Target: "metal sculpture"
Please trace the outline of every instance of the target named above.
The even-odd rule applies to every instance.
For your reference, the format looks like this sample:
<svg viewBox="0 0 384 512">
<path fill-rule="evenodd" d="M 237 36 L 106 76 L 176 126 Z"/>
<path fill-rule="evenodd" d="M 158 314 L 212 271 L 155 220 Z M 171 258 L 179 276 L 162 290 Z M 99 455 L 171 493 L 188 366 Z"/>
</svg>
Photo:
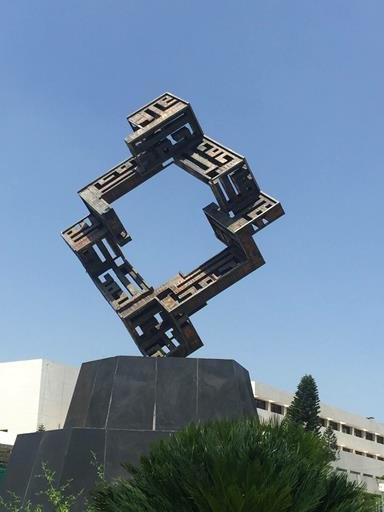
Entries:
<svg viewBox="0 0 384 512">
<path fill-rule="evenodd" d="M 204 135 L 189 103 L 169 93 L 165 93 L 127 118 L 134 132 L 125 141 L 133 155 L 78 192 L 91 214 L 62 232 L 63 238 L 78 257 L 95 284 L 123 322 L 143 355 L 150 356 L 187 356 L 203 345 L 190 320 L 190 316 L 206 305 L 207 301 L 263 264 L 264 260 L 251 236 L 285 213 L 280 203 L 260 190 L 245 158 Z M 217 238 L 228 247 L 186 275 L 180 273 L 156 289 L 149 285 L 126 259 L 120 248 L 130 241 L 130 237 L 110 204 L 173 163 L 210 186 L 217 202 L 209 204 L 203 210 Z"/>
</svg>

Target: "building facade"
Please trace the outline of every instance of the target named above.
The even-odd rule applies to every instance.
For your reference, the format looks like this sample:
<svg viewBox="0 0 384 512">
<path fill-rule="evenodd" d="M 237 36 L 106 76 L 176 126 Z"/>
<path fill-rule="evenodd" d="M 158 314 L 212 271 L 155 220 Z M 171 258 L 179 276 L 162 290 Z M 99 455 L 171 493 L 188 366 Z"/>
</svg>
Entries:
<svg viewBox="0 0 384 512">
<path fill-rule="evenodd" d="M 378 492 L 378 479 L 384 476 L 384 424 L 376 421 L 372 418 L 363 417 L 331 406 L 321 402 L 321 423 L 325 429 L 328 425 L 334 430 L 338 443 L 339 451 L 335 466 L 337 470 L 347 473 L 350 479 L 365 483 L 369 492 Z M 253 390 L 260 419 L 268 420 L 273 417 L 280 419 L 284 417 L 294 395 L 262 383 L 252 381 Z"/>
<path fill-rule="evenodd" d="M 0 380 L 1 384 L 0 403 L 0 444 L 8 445 L 14 444 L 17 434 L 33 432 L 42 426 L 47 430 L 62 428 L 74 389 L 79 369 L 41 359 L 32 360 L 0 363 Z"/>
</svg>

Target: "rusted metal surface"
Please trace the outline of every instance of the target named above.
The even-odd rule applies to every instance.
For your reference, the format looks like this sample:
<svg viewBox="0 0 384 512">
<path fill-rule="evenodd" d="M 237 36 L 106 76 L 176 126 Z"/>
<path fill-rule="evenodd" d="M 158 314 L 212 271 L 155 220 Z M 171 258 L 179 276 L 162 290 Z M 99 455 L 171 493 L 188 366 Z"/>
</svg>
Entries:
<svg viewBox="0 0 384 512">
<path fill-rule="evenodd" d="M 191 315 L 206 305 L 207 301 L 265 263 L 252 235 L 285 213 L 279 202 L 261 191 L 245 158 L 204 135 L 190 104 L 167 92 L 127 118 L 134 132 L 125 140 L 133 156 L 121 163 L 81 190 L 79 194 L 91 214 L 62 232 L 63 238 L 78 257 L 95 284 L 123 322 L 142 354 L 148 356 L 187 356 L 203 345 L 190 320 Z M 227 246 L 224 250 L 186 275 L 180 273 L 156 289 L 148 284 L 126 259 L 121 248 L 132 239 L 111 206 L 112 202 L 143 183 L 172 163 L 209 185 L 217 202 L 210 203 L 203 210 L 217 238 Z"/>
</svg>

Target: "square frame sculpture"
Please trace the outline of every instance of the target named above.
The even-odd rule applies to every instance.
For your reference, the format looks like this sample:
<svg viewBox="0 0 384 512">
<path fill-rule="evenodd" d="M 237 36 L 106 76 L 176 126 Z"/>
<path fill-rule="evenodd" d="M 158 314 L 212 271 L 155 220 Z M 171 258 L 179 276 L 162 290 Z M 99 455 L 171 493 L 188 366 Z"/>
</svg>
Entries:
<svg viewBox="0 0 384 512">
<path fill-rule="evenodd" d="M 245 158 L 218 143 L 204 134 L 189 103 L 169 93 L 165 93 L 127 118 L 134 132 L 125 140 L 133 156 L 118 165 L 78 192 L 89 211 L 89 215 L 64 231 L 61 235 L 81 262 L 95 284 L 123 322 L 142 354 L 148 356 L 187 356 L 203 345 L 190 320 L 191 315 L 206 305 L 207 301 L 263 264 L 264 260 L 252 236 L 284 213 L 281 203 L 261 191 Z M 126 259 L 121 249 L 131 238 L 110 204 L 173 163 L 210 186 L 217 202 L 209 204 L 203 210 L 217 238 L 226 245 L 225 249 L 186 275 L 180 273 L 156 289 L 148 284 Z"/>
</svg>

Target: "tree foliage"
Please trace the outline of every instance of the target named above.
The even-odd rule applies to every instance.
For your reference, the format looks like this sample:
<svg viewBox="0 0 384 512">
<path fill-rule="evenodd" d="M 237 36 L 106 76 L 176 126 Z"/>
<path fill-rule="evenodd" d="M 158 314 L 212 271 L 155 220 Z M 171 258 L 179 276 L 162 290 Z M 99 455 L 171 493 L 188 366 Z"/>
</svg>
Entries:
<svg viewBox="0 0 384 512">
<path fill-rule="evenodd" d="M 322 435 L 322 437 L 329 452 L 331 461 L 332 460 L 336 460 L 338 452 L 337 438 L 333 430 L 329 425 L 324 431 Z"/>
<path fill-rule="evenodd" d="M 311 375 L 304 375 L 299 384 L 291 405 L 288 407 L 286 419 L 303 426 L 304 430 L 318 434 L 320 433 L 320 403 L 318 391 L 316 383 L 314 379 Z"/>
<path fill-rule="evenodd" d="M 287 512 L 368 512 L 373 509 L 367 501 L 366 494 L 356 483 L 348 482 L 343 475 L 336 474 L 329 465 L 329 453 L 324 440 L 312 432 L 307 432 L 293 422 L 263 424 L 252 418 L 193 425 L 154 446 L 149 456 L 142 458 L 138 468 L 126 467 L 132 476 L 131 480 L 121 480 L 111 485 L 105 486 L 94 494 L 94 509 L 101 512 Z"/>
</svg>

